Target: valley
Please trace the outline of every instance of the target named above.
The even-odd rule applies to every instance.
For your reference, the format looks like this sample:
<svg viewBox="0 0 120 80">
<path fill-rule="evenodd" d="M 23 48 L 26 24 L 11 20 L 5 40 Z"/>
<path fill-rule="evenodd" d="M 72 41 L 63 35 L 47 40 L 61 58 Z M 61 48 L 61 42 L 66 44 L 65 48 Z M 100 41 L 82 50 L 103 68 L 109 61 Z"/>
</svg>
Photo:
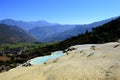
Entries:
<svg viewBox="0 0 120 80">
<path fill-rule="evenodd" d="M 36 44 L 28 43 L 30 44 L 26 43 L 18 43 L 20 44 L 16 43 L 18 44 L 4 44 L 0 45 L 0 72 L 5 72 L 22 64 L 29 60 L 29 59 L 34 58 L 38 56 L 40 56 L 49 55 L 48 53 L 43 54 L 39 54 L 39 55 L 38 54 L 36 49 L 38 48 L 45 47 L 49 45 L 53 45 L 55 43 L 48 43 Z"/>
</svg>

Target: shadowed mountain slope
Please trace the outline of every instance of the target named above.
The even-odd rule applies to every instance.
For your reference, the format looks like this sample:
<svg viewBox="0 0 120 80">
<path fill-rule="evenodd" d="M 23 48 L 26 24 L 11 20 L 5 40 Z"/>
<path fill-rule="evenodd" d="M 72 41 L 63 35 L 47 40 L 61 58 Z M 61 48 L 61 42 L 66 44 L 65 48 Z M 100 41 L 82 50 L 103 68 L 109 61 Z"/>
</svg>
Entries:
<svg viewBox="0 0 120 80">
<path fill-rule="evenodd" d="M 26 42 L 36 42 L 37 41 L 34 37 L 30 35 L 25 31 L 22 29 L 18 27 L 4 24 L 0 24 L 0 43 L 13 43 Z"/>
</svg>

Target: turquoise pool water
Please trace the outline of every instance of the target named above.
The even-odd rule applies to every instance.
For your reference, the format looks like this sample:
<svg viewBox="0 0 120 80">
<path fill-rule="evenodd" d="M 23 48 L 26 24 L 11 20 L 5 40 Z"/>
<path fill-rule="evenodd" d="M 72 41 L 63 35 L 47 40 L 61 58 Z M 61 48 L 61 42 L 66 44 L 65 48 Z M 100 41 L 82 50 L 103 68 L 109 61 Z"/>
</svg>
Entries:
<svg viewBox="0 0 120 80">
<path fill-rule="evenodd" d="M 33 65 L 35 65 L 43 63 L 51 59 L 55 59 L 60 57 L 64 55 L 63 52 L 64 51 L 56 51 L 55 53 L 54 51 L 52 55 L 50 55 L 41 57 L 37 57 L 30 60 L 30 63 Z"/>
</svg>

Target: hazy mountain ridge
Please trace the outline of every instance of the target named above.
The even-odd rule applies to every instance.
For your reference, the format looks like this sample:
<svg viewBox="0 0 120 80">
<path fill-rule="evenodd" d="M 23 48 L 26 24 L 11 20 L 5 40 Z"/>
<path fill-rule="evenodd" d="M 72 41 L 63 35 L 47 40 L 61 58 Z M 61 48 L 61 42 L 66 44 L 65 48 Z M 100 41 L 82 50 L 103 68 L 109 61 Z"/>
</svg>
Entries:
<svg viewBox="0 0 120 80">
<path fill-rule="evenodd" d="M 58 25 L 57 23 L 48 23 L 48 22 L 43 20 L 37 21 L 32 21 L 34 22 L 30 21 L 32 22 L 21 21 L 10 19 L 3 19 L 5 20 L 1 20 L 0 23 L 2 24 L 6 24 L 10 25 L 17 26 L 27 31 L 37 26 L 41 26 L 39 27 L 43 26 L 47 26 Z"/>
<path fill-rule="evenodd" d="M 29 29 L 29 33 L 30 33 L 38 39 L 44 42 L 44 39 L 52 35 L 53 36 L 56 34 L 66 31 L 75 27 L 75 25 L 55 25 L 51 26 L 47 26 L 39 27 L 39 26 L 34 28 L 30 30 Z"/>
<path fill-rule="evenodd" d="M 50 23 L 43 20 L 39 21 L 29 22 L 22 21 L 18 21 L 10 19 L 1 20 L 0 23 L 8 24 L 9 25 L 18 26 L 18 27 L 23 29 L 29 32 L 29 35 L 31 35 L 38 39 L 39 41 L 46 42 L 47 42 L 63 41 L 63 40 L 79 35 L 77 34 L 85 33 L 86 30 L 91 31 L 92 28 L 95 27 L 102 25 L 112 20 L 117 18 L 118 17 L 114 17 L 112 18 L 96 22 L 90 24 L 78 25 L 63 25 L 55 23 Z"/>
<path fill-rule="evenodd" d="M 112 20 L 116 19 L 118 17 L 115 17 L 108 19 L 96 22 L 89 24 L 82 25 L 78 25 L 75 27 L 65 31 L 61 33 L 54 34 L 50 36 L 43 40 L 46 42 L 49 42 L 60 41 L 73 37 L 78 35 L 82 33 L 85 33 L 86 30 L 91 31 L 93 27 L 96 27 L 104 24 L 111 21 Z"/>
<path fill-rule="evenodd" d="M 47 38 L 47 37 L 57 33 L 63 32 L 76 26 L 74 25 L 63 25 L 55 23 L 50 23 L 46 21 L 42 20 L 38 21 L 24 22 L 26 21 L 19 21 L 11 19 L 5 19 L 0 21 L 1 24 L 5 24 L 14 26 L 18 26 L 18 27 L 23 29 L 29 32 L 29 34 L 37 38 L 38 40 L 43 41 L 45 41 L 43 39 Z"/>
</svg>

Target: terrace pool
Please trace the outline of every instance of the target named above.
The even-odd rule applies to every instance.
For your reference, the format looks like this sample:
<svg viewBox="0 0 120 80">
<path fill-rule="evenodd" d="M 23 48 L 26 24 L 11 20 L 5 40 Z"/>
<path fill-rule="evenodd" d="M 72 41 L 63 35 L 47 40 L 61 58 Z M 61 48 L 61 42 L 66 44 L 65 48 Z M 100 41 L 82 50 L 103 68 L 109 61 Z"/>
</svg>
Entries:
<svg viewBox="0 0 120 80">
<path fill-rule="evenodd" d="M 35 65 L 41 64 L 51 59 L 55 59 L 60 57 L 64 55 L 63 51 L 56 51 L 54 52 L 50 55 L 45 56 L 41 57 L 37 57 L 30 60 L 30 64 Z"/>
</svg>

